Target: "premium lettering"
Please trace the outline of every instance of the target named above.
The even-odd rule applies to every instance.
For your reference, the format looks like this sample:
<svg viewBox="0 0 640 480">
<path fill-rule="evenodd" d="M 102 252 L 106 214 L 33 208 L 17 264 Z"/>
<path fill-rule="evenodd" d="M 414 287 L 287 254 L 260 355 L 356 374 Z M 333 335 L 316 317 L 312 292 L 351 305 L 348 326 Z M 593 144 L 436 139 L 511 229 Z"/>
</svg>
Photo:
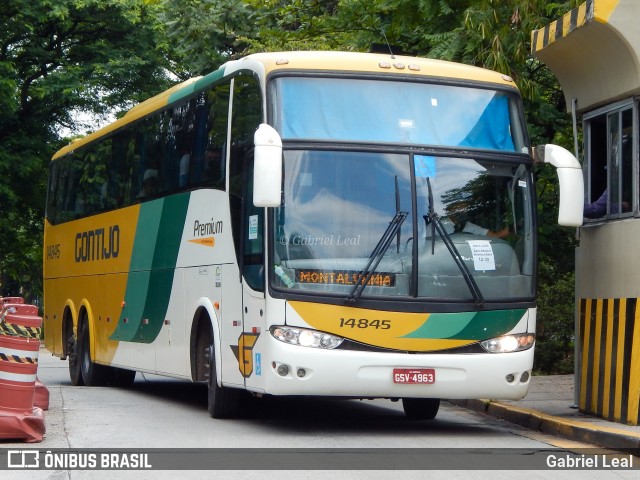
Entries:
<svg viewBox="0 0 640 480">
<path fill-rule="evenodd" d="M 210 221 L 202 222 L 195 220 L 193 229 L 193 233 L 194 237 L 221 234 L 223 230 L 223 221 L 216 221 L 212 218 Z"/>
</svg>

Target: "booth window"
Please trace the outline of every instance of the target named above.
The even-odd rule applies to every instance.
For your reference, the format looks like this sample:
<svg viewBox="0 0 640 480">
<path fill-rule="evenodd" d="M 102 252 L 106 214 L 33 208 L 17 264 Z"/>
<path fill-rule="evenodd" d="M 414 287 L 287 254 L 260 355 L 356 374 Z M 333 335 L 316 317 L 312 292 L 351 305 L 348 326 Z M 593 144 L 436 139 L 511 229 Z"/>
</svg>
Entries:
<svg viewBox="0 0 640 480">
<path fill-rule="evenodd" d="M 635 212 L 637 203 L 637 183 L 636 178 L 638 169 L 636 160 L 637 156 L 637 129 L 634 120 L 637 116 L 635 103 L 627 102 L 585 115 L 584 119 L 586 154 L 588 165 L 588 176 L 586 192 L 586 203 L 594 206 L 585 208 L 585 217 L 594 219 L 615 218 L 631 215 Z M 601 205 L 603 209 L 598 209 L 594 204 Z"/>
</svg>

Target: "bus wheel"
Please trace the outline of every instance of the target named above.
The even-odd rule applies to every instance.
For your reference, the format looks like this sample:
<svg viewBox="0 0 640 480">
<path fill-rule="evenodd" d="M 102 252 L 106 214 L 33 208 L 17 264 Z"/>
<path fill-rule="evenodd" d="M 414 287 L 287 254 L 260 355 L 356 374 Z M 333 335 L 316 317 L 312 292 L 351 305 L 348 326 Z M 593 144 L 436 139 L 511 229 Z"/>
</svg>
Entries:
<svg viewBox="0 0 640 480">
<path fill-rule="evenodd" d="M 134 382 L 136 375 L 136 371 L 115 367 L 109 367 L 109 371 L 108 384 L 111 386 L 123 388 L 128 388 L 132 386 Z"/>
<path fill-rule="evenodd" d="M 210 416 L 217 419 L 230 418 L 237 416 L 239 410 L 238 406 L 240 390 L 218 386 L 217 381 L 215 358 L 215 352 L 212 344 L 209 348 L 208 356 L 209 360 L 208 385 L 208 409 Z"/>
<path fill-rule="evenodd" d="M 438 412 L 440 404 L 440 399 L 426 398 L 403 398 L 402 401 L 404 411 L 406 416 L 411 419 L 420 420 L 431 420 L 435 418 Z"/>
<path fill-rule="evenodd" d="M 106 385 L 108 377 L 108 368 L 97 364 L 92 361 L 90 353 L 90 339 L 89 328 L 86 321 L 82 322 L 79 337 L 79 349 L 80 369 L 85 386 L 101 386 Z"/>
<path fill-rule="evenodd" d="M 69 373 L 72 385 L 77 386 L 83 386 L 84 384 L 81 372 L 81 361 L 79 353 L 79 345 L 76 337 L 72 332 L 67 339 L 67 352 Z"/>
</svg>

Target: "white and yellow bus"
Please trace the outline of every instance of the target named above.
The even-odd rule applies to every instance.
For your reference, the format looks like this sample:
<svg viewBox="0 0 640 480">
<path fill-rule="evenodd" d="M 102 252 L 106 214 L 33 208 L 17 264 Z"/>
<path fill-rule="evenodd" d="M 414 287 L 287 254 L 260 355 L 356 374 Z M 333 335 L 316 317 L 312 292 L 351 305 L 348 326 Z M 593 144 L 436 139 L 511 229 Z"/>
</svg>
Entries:
<svg viewBox="0 0 640 480">
<path fill-rule="evenodd" d="M 45 339 L 47 348 L 68 361 L 73 385 L 128 384 L 138 370 L 208 384 L 210 415 L 222 418 L 238 414 L 238 393 L 402 399 L 407 416 L 433 419 L 443 398 L 521 398 L 527 393 L 535 343 L 536 230 L 533 164 L 520 97 L 512 78 L 482 69 L 434 60 L 386 55 L 331 52 L 290 52 L 252 55 L 226 64 L 210 75 L 187 81 L 131 109 L 122 119 L 58 151 L 51 164 L 45 231 Z M 565 150 L 548 144 L 539 150 L 558 168 L 563 190 L 559 223 L 578 226 L 582 220 L 582 177 L 579 163 Z"/>
</svg>

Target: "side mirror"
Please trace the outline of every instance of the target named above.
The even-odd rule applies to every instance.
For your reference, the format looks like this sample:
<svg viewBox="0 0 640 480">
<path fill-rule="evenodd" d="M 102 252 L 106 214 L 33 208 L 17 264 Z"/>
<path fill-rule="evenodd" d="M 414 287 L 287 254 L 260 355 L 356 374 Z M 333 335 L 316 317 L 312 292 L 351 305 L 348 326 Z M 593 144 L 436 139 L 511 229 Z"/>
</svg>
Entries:
<svg viewBox="0 0 640 480">
<path fill-rule="evenodd" d="M 256 207 L 279 207 L 281 203 L 282 165 L 282 142 L 280 136 L 274 128 L 266 124 L 261 124 L 256 131 L 254 137 L 254 157 L 253 202 Z"/>
<path fill-rule="evenodd" d="M 558 217 L 558 225 L 578 227 L 583 224 L 584 196 L 584 183 L 582 169 L 580 164 L 573 154 L 562 147 L 551 144 L 547 144 L 535 147 L 534 152 L 534 161 L 539 162 L 549 163 L 556 167 L 560 189 L 560 203 Z"/>
</svg>

